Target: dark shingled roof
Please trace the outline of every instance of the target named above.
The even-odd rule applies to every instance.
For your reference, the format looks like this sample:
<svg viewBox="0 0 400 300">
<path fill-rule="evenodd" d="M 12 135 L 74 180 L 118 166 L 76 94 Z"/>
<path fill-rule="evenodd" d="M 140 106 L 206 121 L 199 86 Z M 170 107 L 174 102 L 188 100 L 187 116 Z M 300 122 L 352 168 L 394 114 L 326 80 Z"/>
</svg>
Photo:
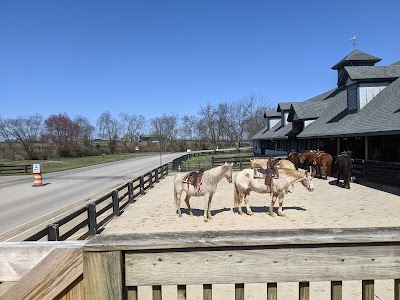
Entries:
<svg viewBox="0 0 400 300">
<path fill-rule="evenodd" d="M 263 133 L 265 133 L 268 129 L 268 124 L 265 126 L 258 132 L 252 137 L 249 139 L 254 140 L 259 139 Z"/>
<path fill-rule="evenodd" d="M 330 102 L 331 104 L 322 116 L 307 127 L 298 137 L 302 138 L 340 136 L 371 135 L 395 133 L 400 133 L 400 77 L 384 89 L 357 113 L 351 114 L 347 114 L 347 90 L 340 91 Z"/>
<path fill-rule="evenodd" d="M 393 65 L 391 66 L 345 66 L 344 68 L 347 72 L 352 80 L 375 79 L 397 78 L 400 77 L 400 65 Z"/>
<path fill-rule="evenodd" d="M 336 88 L 332 89 L 317 96 L 311 98 L 303 102 L 303 103 L 306 102 L 316 102 L 321 101 L 325 99 L 331 95 L 335 90 L 336 92 Z"/>
<path fill-rule="evenodd" d="M 321 101 L 317 102 L 293 103 L 289 112 L 288 121 L 291 122 L 296 114 L 298 120 L 304 120 L 315 119 L 321 116 L 329 105 L 331 103 L 328 101 Z"/>
<path fill-rule="evenodd" d="M 396 62 L 390 65 L 400 65 L 400 61 Z"/>
<path fill-rule="evenodd" d="M 276 111 L 277 110 L 268 110 L 264 112 L 264 118 L 271 117 L 280 117 L 281 115 L 281 113 Z"/>
<path fill-rule="evenodd" d="M 284 110 L 289 110 L 291 106 L 292 103 L 295 103 L 293 102 L 280 102 L 282 103 L 278 103 L 277 112 L 280 112 Z"/>
<path fill-rule="evenodd" d="M 276 131 L 280 129 L 281 125 L 281 121 L 278 122 L 278 123 L 274 125 L 271 129 L 263 133 L 260 137 L 260 139 L 271 139 L 271 137 Z"/>
<path fill-rule="evenodd" d="M 345 65 L 350 65 L 352 61 L 353 62 L 366 62 L 375 63 L 380 61 L 381 59 L 377 57 L 371 55 L 358 50 L 354 50 L 348 55 L 332 67 L 331 69 L 336 70 Z"/>
<path fill-rule="evenodd" d="M 284 139 L 288 139 L 289 135 L 292 131 L 292 123 L 289 123 L 285 126 L 281 127 L 272 134 L 270 138 L 273 139 L 280 140 Z"/>
</svg>

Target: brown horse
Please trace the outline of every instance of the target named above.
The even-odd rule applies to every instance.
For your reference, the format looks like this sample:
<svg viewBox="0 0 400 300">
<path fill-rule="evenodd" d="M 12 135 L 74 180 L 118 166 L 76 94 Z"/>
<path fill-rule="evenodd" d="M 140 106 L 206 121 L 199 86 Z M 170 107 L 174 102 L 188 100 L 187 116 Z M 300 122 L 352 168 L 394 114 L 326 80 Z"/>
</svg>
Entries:
<svg viewBox="0 0 400 300">
<path fill-rule="evenodd" d="M 318 151 L 312 150 L 305 150 L 307 151 L 302 151 L 299 156 L 299 162 L 300 164 L 304 164 L 306 161 L 312 169 L 312 175 L 315 176 L 316 172 L 316 160 L 315 162 L 316 152 Z"/>
<path fill-rule="evenodd" d="M 331 175 L 331 167 L 333 158 L 332 157 L 329 153 L 327 153 L 324 151 L 317 151 L 315 158 L 316 164 L 318 167 L 317 169 L 321 179 L 322 177 L 321 168 L 323 169 L 324 175 L 324 179 L 327 180 Z"/>
<path fill-rule="evenodd" d="M 292 162 L 294 165 L 296 170 L 298 170 L 298 169 L 300 162 L 300 153 L 296 152 L 295 150 L 291 150 L 288 154 L 288 160 Z"/>
<path fill-rule="evenodd" d="M 313 171 L 314 175 L 318 173 L 320 178 L 322 178 L 321 167 L 323 170 L 324 174 L 324 178 L 325 180 L 329 178 L 331 176 L 331 172 L 332 156 L 324 151 L 316 150 L 306 150 L 308 151 L 303 151 L 300 156 L 300 163 L 304 165 L 304 162 L 308 162 L 310 166 L 315 170 Z"/>
</svg>

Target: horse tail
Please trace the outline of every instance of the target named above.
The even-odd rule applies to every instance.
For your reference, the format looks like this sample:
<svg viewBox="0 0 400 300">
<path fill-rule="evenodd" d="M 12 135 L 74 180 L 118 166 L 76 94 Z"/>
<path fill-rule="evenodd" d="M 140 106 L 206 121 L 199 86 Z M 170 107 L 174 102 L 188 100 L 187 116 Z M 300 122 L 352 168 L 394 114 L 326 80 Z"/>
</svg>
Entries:
<svg viewBox="0 0 400 300">
<path fill-rule="evenodd" d="M 240 205 L 241 200 L 239 196 L 239 192 L 236 184 L 236 179 L 234 182 L 234 209 L 233 209 L 234 211 L 236 207 L 237 209 Z"/>
<path fill-rule="evenodd" d="M 178 174 L 177 174 L 174 179 L 174 200 L 176 208 L 179 209 L 179 201 L 177 191 Z M 180 179 L 179 181 L 181 181 Z"/>
</svg>

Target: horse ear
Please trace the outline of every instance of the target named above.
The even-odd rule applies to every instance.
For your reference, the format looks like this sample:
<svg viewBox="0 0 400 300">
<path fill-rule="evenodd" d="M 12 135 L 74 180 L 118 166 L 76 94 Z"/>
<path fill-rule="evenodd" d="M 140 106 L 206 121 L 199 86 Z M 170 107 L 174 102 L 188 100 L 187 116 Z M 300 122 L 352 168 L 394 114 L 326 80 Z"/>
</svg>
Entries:
<svg viewBox="0 0 400 300">
<path fill-rule="evenodd" d="M 233 166 L 233 162 L 229 165 Z"/>
</svg>

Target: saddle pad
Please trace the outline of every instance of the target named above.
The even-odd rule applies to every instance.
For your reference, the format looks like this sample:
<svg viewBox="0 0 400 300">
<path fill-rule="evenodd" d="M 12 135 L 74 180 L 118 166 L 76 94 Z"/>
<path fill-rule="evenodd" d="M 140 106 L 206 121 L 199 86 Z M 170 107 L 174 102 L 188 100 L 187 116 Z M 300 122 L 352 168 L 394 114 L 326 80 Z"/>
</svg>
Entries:
<svg viewBox="0 0 400 300">
<path fill-rule="evenodd" d="M 264 179 L 265 178 L 265 174 L 264 174 L 260 172 L 256 169 L 253 169 L 254 173 L 254 175 L 253 173 L 254 178 L 260 178 Z"/>
</svg>

